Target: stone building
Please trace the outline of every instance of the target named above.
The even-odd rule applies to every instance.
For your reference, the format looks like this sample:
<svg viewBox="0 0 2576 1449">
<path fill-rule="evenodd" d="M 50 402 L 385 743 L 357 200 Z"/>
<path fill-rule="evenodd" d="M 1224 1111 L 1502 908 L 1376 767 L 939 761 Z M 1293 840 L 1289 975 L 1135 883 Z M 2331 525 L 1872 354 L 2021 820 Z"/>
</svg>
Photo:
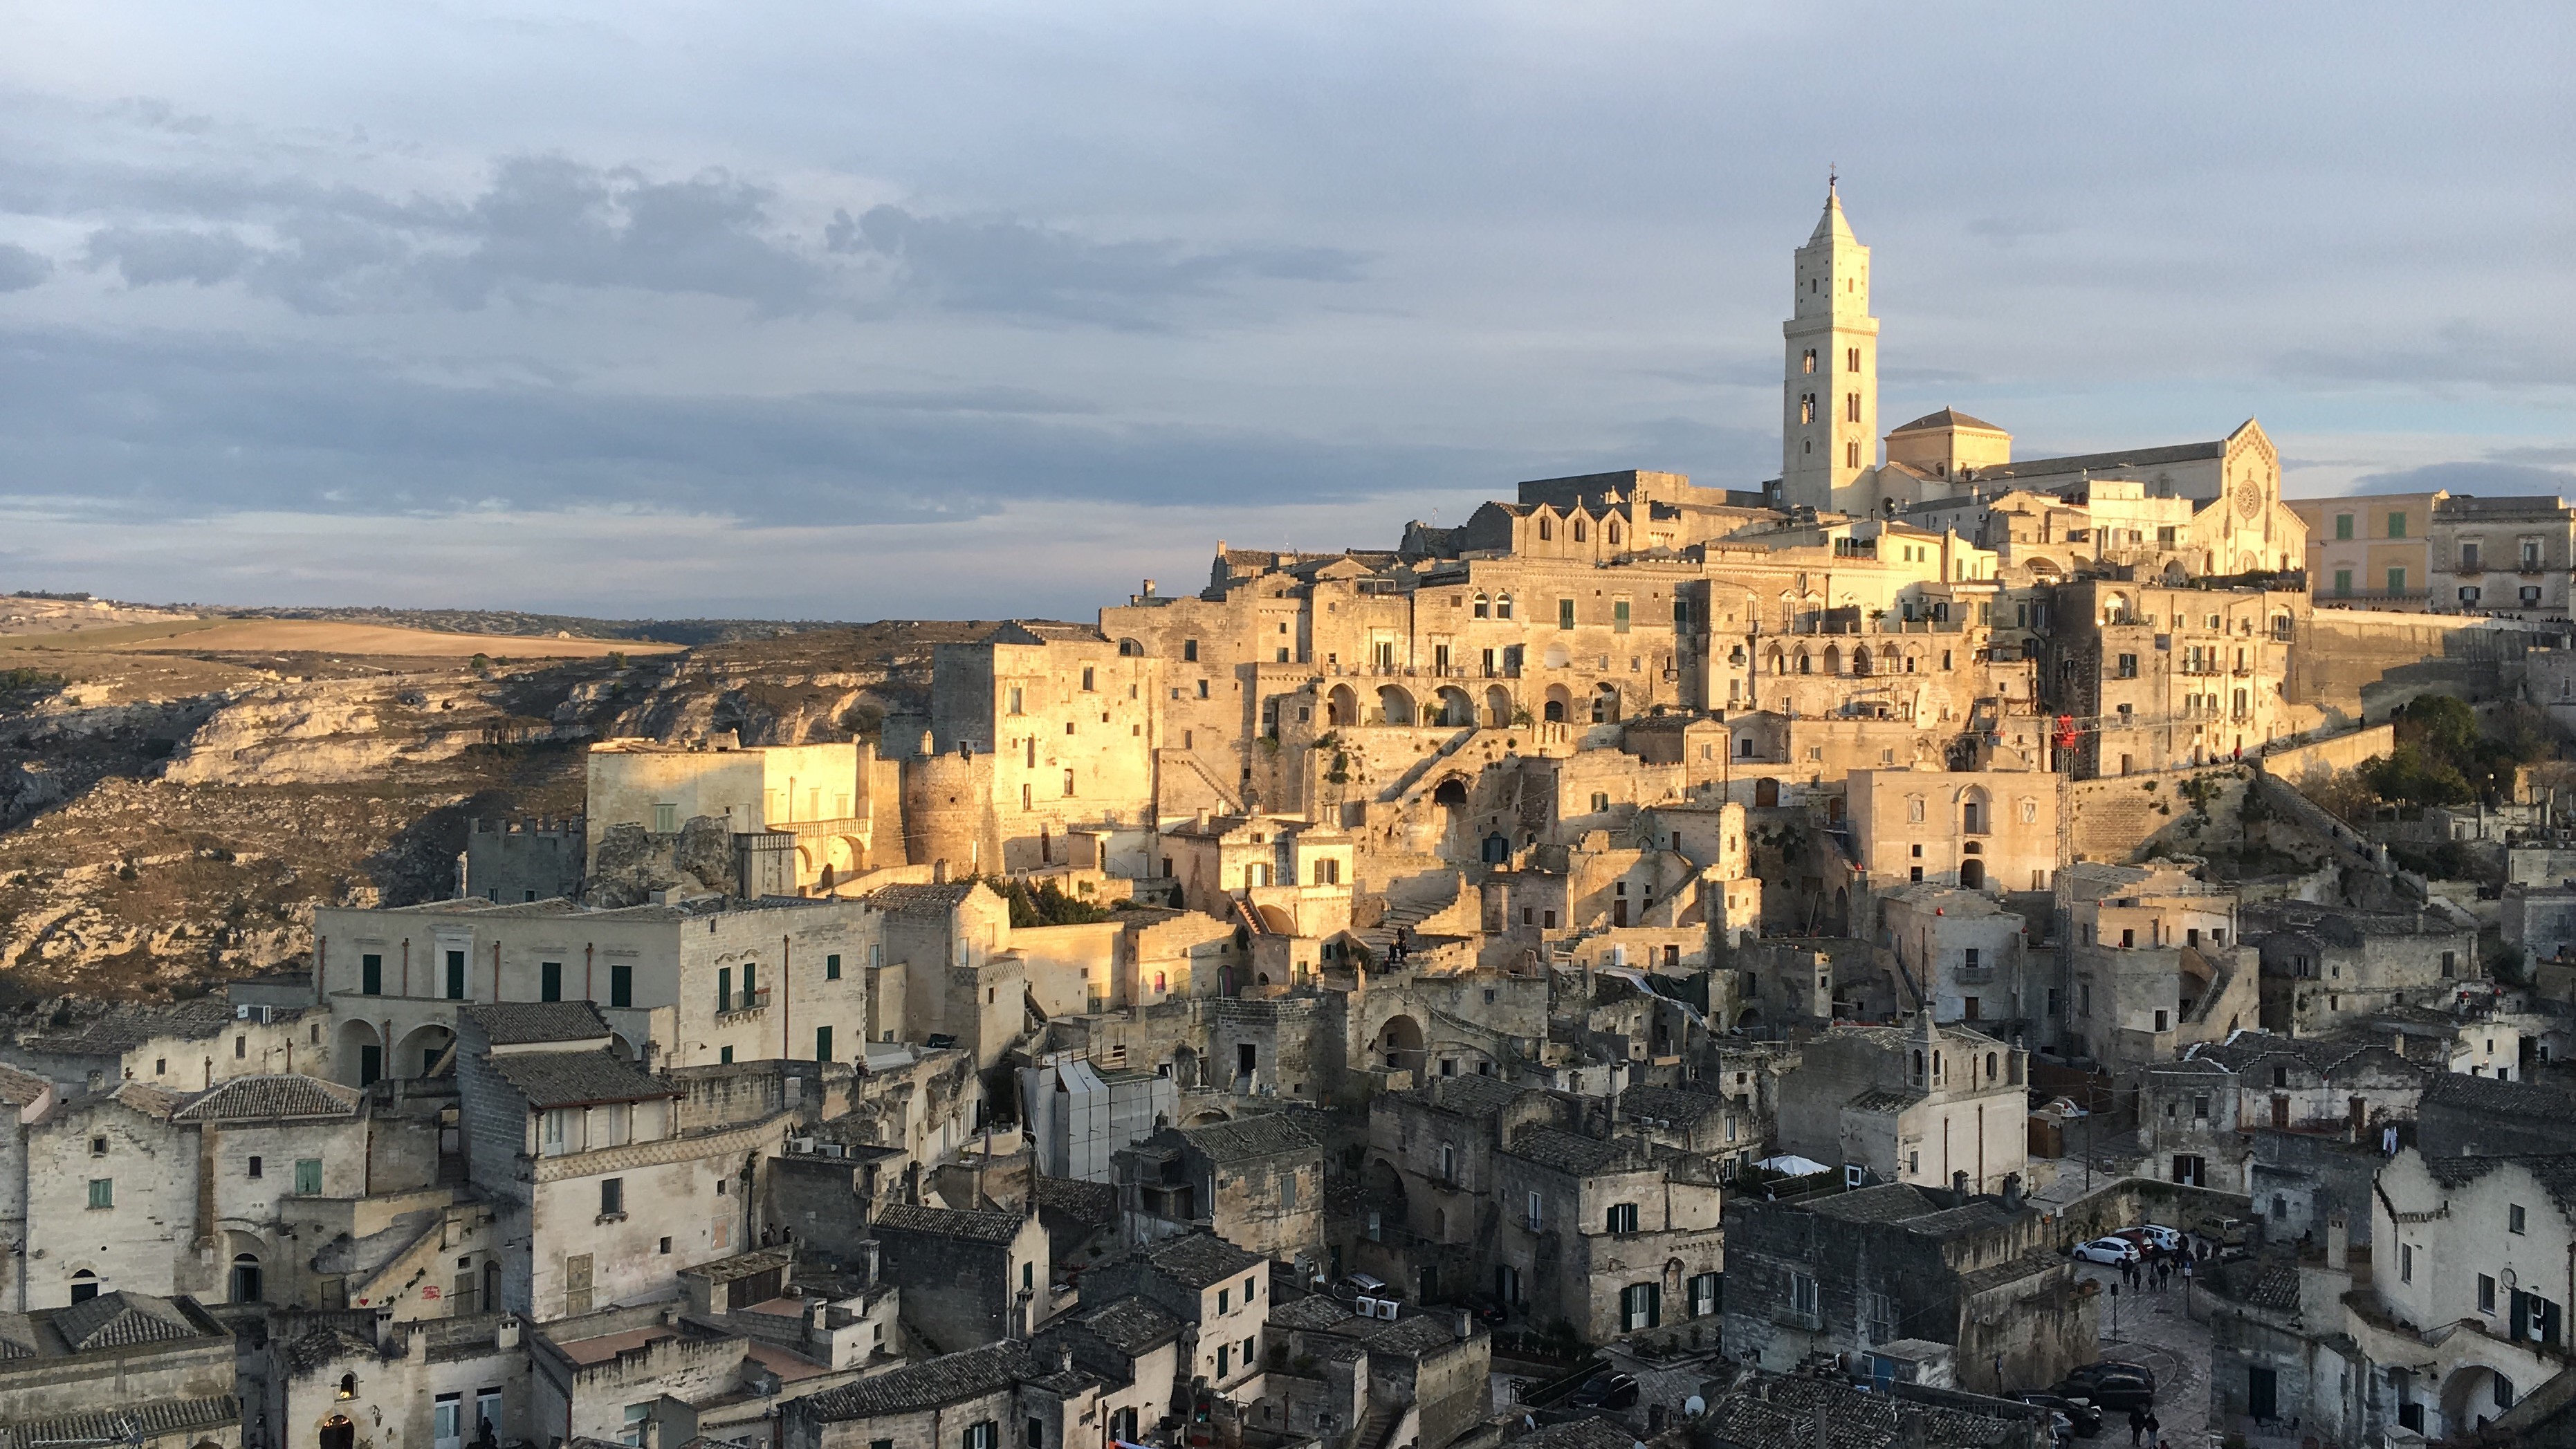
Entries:
<svg viewBox="0 0 2576 1449">
<path fill-rule="evenodd" d="M 689 821 L 704 818 L 720 823 L 744 857 L 782 852 L 793 867 L 763 891 L 741 890 L 739 894 L 825 892 L 884 863 L 903 864 L 900 845 L 882 862 L 874 845 L 878 812 L 891 803 L 890 776 L 868 742 L 849 742 L 743 747 L 730 732 L 675 744 L 626 737 L 593 744 L 587 754 L 586 817 L 581 823 L 588 859 L 599 868 L 613 831 L 633 830 L 667 854 Z M 778 837 L 752 846 L 749 837 Z M 493 899 L 516 902 L 521 896 L 505 894 Z"/>
<path fill-rule="evenodd" d="M 2174 1182 L 2235 1193 L 2250 1192 L 2249 1169 L 2258 1129 L 2376 1141 L 2383 1126 L 2412 1121 L 2428 1075 L 2381 1040 L 2291 1038 L 2246 1029 L 2220 1042 L 2193 1045 L 2179 1059 L 2147 1065 L 2137 1072 L 2139 1139 L 2155 1175 Z"/>
<path fill-rule="evenodd" d="M 1799 1065 L 1780 1081 L 1779 1148 L 1829 1164 L 1858 1166 L 1884 1180 L 1930 1187 L 1948 1185 L 1963 1171 L 1972 1191 L 2001 1191 L 2007 1178 L 2025 1171 L 2028 1055 L 1960 1024 L 1940 1025 L 1919 1013 L 1904 1026 L 1837 1026 L 1805 1043 Z"/>
<path fill-rule="evenodd" d="M 2390 1007 L 2447 1002 L 2462 980 L 2480 977 L 2475 922 L 2453 922 L 2443 902 L 2428 910 L 2399 913 L 2373 912 L 2295 902 L 2271 902 L 2241 907 L 2237 926 L 2246 943 L 2258 948 L 2261 976 L 2261 1025 L 2267 1030 L 2298 1036 L 2327 1036 Z"/>
<path fill-rule="evenodd" d="M 1260 1255 L 1285 1261 L 1313 1261 L 1323 1246 L 1324 1165 L 1322 1147 L 1287 1115 L 1270 1113 L 1206 1125 L 1165 1128 L 1112 1155 L 1112 1181 L 1119 1194 L 1122 1241 L 1138 1248 L 1168 1237 L 1204 1230 Z"/>
<path fill-rule="evenodd" d="M 2257 952 L 2245 947 L 2236 925 L 2237 894 L 2172 867 L 2085 864 L 2072 869 L 2072 939 L 2064 945 L 2073 997 L 2063 1004 L 2064 1041 L 2095 1061 L 2118 1068 L 2168 1060 L 2193 1043 L 2219 1041 L 2260 1021 L 2260 967 Z"/>
<path fill-rule="evenodd" d="M 118 1290 L 59 1306 L 10 1314 L 0 1332 L 0 1422 L 15 1445 L 121 1444 L 140 1449 L 190 1449 L 210 1443 L 220 1449 L 242 1449 L 247 1441 L 237 1386 L 235 1334 L 192 1299 Z"/>
<path fill-rule="evenodd" d="M 1228 1393 L 1258 1376 L 1262 1369 L 1265 1326 L 1271 1298 L 1269 1259 L 1217 1235 L 1202 1231 L 1153 1240 L 1094 1265 L 1084 1276 L 1084 1292 L 1105 1303 L 1136 1296 L 1190 1328 L 1184 1339 L 1192 1341 L 1177 1370 L 1184 1381 L 1201 1378 L 1217 1393 Z"/>
<path fill-rule="evenodd" d="M 2426 1157 L 2544 1155 L 2576 1154 L 2576 1095 L 2527 1080 L 2509 1080 L 2438 1070 L 2428 1075 L 2417 1109 L 2416 1144 Z"/>
<path fill-rule="evenodd" d="M 1739 1196 L 1725 1211 L 1729 1266 L 1724 1338 L 1730 1355 L 1782 1372 L 1820 1352 L 1865 1357 L 1871 1349 L 1910 1339 L 1949 1346 L 1954 1386 L 1998 1395 L 2010 1388 L 2051 1382 L 2097 1353 L 2097 1299 L 2085 1292 L 2057 1244 L 2048 1215 L 2023 1203 L 2015 1176 L 1999 1196 L 1890 1184 L 1778 1203 Z"/>
<path fill-rule="evenodd" d="M 772 898 L 754 904 L 726 900 L 594 909 L 559 900 L 497 906 L 475 899 L 387 909 L 319 908 L 316 913 L 317 974 L 335 1019 L 332 1071 L 350 1085 L 429 1075 L 453 1045 L 460 1008 L 471 1003 L 588 1003 L 609 1021 L 616 1050 L 627 1059 L 674 1068 L 771 1058 L 827 1061 L 851 1054 L 873 1021 L 869 988 L 891 930 L 882 903 Z"/>
<path fill-rule="evenodd" d="M 1520 1128 L 1495 1165 L 1501 1221 L 1488 1240 L 1495 1297 L 1537 1324 L 1566 1324 L 1583 1340 L 1595 1343 L 1660 1331 L 1668 1341 L 1680 1341 L 1696 1330 L 1714 1330 L 1718 1282 L 1726 1267 L 1719 1178 L 1712 1164 L 1693 1155 L 1657 1150 L 1642 1137 L 1606 1139 L 1537 1124 Z"/>
<path fill-rule="evenodd" d="M 477 817 L 468 820 L 466 847 L 459 857 L 458 897 L 477 897 L 495 903 L 579 898 L 585 876 L 588 846 L 585 823 L 579 816 L 569 821 L 547 819 L 489 819 Z"/>
<path fill-rule="evenodd" d="M 273 1431 L 268 1443 L 332 1443 L 338 1431 L 434 1444 L 481 1440 L 487 1423 L 494 1442 L 536 1438 L 544 1431 L 529 1400 L 528 1361 L 520 1319 L 507 1313 L 482 1314 L 397 1328 L 386 1319 L 351 1327 L 347 1313 L 281 1316 L 272 1322 L 260 1407 Z"/>
<path fill-rule="evenodd" d="M 1020 1098 L 1025 1124 L 1035 1147 L 1039 1170 L 1048 1177 L 1107 1183 L 1112 1180 L 1112 1155 L 1169 1123 L 1176 1114 L 1177 1096 L 1171 1077 L 1150 1071 L 1098 1068 L 1085 1059 L 1056 1055 L 1019 1072 Z"/>
<path fill-rule="evenodd" d="M 1273 1364 L 1262 1380 L 1259 1422 L 1293 1434 L 1313 1433 L 1324 1443 L 1445 1445 L 1483 1426 L 1490 1415 L 1490 1336 L 1466 1313 L 1423 1312 L 1388 1318 L 1362 1315 L 1326 1296 L 1273 1300 L 1266 1329 L 1274 1346 Z"/>
<path fill-rule="evenodd" d="M 2030 950 L 2030 920 L 1981 892 L 1943 885 L 1902 886 L 1879 900 L 1878 938 L 1886 943 L 1881 949 L 1897 978 L 1894 999 L 1928 1008 L 1937 1020 L 1963 1022 L 1989 1034 L 2047 1036 L 2053 1025 L 2047 1003 L 2057 977 L 2054 960 Z"/>
<path fill-rule="evenodd" d="M 2360 495 L 2288 501 L 2307 529 L 2307 572 L 2314 601 L 2321 606 L 2411 611 L 2426 609 L 2430 596 L 2432 522 L 2437 506 L 2450 496 L 2445 490 L 2426 492 Z"/>
<path fill-rule="evenodd" d="M 2058 854 L 2059 780 L 2052 774 L 2016 771 L 1940 772 L 1909 770 L 1856 770 L 1850 773 L 1848 818 L 1860 867 L 1881 891 L 1921 882 L 1992 893 L 2049 890 Z"/>
<path fill-rule="evenodd" d="M 2570 614 L 2569 576 L 2576 563 L 2576 509 L 2554 496 L 2477 497 L 2445 494 L 2432 503 L 2426 568 L 2432 612 L 2477 614 L 2529 620 L 2563 620 Z"/>
<path fill-rule="evenodd" d="M 958 1351 L 995 1335 L 1025 1339 L 1052 1309 L 1053 1289 L 1048 1237 L 1035 1214 L 980 1208 L 957 1210 L 898 1203 L 875 1215 L 880 1278 L 900 1292 L 905 1330 L 933 1354 Z"/>
<path fill-rule="evenodd" d="M 2059 586 L 2043 667 L 2053 674 L 2058 711 L 2084 721 L 2076 748 L 2079 775 L 2103 778 L 2235 759 L 2322 723 L 2322 716 L 2298 697 L 2291 653 L 2307 622 L 2311 604 L 2305 592 L 2263 588 L 2206 589 L 2150 585 L 2105 579 L 2080 579 Z"/>
<path fill-rule="evenodd" d="M 906 825 L 914 864 L 945 862 L 954 874 L 1041 869 L 1070 859 L 1069 832 L 1080 826 L 1154 823 L 1165 702 L 1163 661 L 1122 647 L 1095 627 L 1013 620 L 974 644 L 942 644 L 935 650 L 930 733 L 917 759 L 905 761 Z M 951 757 L 986 760 L 988 768 L 963 781 L 937 779 L 937 763 Z"/>
</svg>

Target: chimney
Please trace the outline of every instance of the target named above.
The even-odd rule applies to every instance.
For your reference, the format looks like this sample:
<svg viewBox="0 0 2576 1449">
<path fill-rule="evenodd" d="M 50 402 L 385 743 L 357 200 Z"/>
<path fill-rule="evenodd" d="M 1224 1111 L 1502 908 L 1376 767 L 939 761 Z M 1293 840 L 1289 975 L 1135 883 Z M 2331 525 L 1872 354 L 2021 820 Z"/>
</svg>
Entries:
<svg viewBox="0 0 2576 1449">
<path fill-rule="evenodd" d="M 1057 1347 L 1057 1369 L 1059 1373 L 1069 1374 L 1073 1368 L 1073 1353 L 1069 1344 L 1060 1343 Z"/>
<path fill-rule="evenodd" d="M 2020 1173 L 2007 1173 L 2003 1181 L 2002 1204 L 2006 1212 L 2018 1212 L 2023 1204 L 2023 1182 Z"/>
<path fill-rule="evenodd" d="M 411 1331 L 405 1344 L 405 1359 L 413 1364 L 425 1365 L 428 1359 L 429 1335 L 426 1325 L 420 1325 Z"/>
<path fill-rule="evenodd" d="M 2402 1058 L 2406 1053 L 2406 1035 L 2401 1031 L 2392 1033 L 2391 1050 Z"/>
<path fill-rule="evenodd" d="M 1156 595 L 1156 581 L 1150 578 L 1142 579 L 1142 595 L 1150 599 Z"/>
<path fill-rule="evenodd" d="M 1964 1205 L 1970 1197 L 1969 1181 L 1971 1176 L 1963 1170 L 1953 1172 L 1951 1183 L 1954 1200 L 1954 1205 Z"/>
<path fill-rule="evenodd" d="M 2340 1271 L 2348 1268 L 2349 1231 L 2345 1216 L 2340 1213 L 2328 1215 L 2326 1233 L 2327 1268 Z"/>
<path fill-rule="evenodd" d="M 503 1317 L 495 1328 L 495 1346 L 503 1350 L 515 1349 L 519 1345 L 521 1330 L 520 1320 L 514 1315 Z"/>
<path fill-rule="evenodd" d="M 1455 1330 L 1457 1338 L 1461 1341 L 1470 1340 L 1473 1335 L 1474 1325 L 1472 1313 L 1468 1309 L 1460 1308 L 1455 1315 Z"/>
<path fill-rule="evenodd" d="M 1828 1412 L 1823 1402 L 1820 1401 L 1815 1408 L 1812 1424 L 1812 1441 L 1813 1449 L 1830 1449 L 1829 1421 Z"/>
<path fill-rule="evenodd" d="M 944 857 L 934 861 L 933 870 L 933 884 L 946 884 L 949 878 L 948 863 Z"/>
<path fill-rule="evenodd" d="M 661 1449 L 663 1437 L 661 1423 L 656 1419 L 648 1417 L 641 1425 L 641 1439 L 642 1449 Z"/>
</svg>

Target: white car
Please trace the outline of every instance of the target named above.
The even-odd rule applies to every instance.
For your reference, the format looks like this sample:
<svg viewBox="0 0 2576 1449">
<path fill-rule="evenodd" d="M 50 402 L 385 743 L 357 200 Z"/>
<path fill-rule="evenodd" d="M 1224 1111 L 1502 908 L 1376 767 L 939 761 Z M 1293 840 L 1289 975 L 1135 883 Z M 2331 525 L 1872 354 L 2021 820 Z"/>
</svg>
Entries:
<svg viewBox="0 0 2576 1449">
<path fill-rule="evenodd" d="M 2144 1235 L 2151 1245 L 2164 1251 L 2175 1252 L 2183 1250 L 2186 1245 L 2185 1235 L 2179 1231 L 2170 1227 L 2154 1224 L 2145 1224 L 2133 1230 Z"/>
<path fill-rule="evenodd" d="M 2078 1260 L 2116 1265 L 2136 1260 L 2143 1257 L 2138 1248 L 2127 1240 L 2116 1237 L 2103 1237 L 2074 1245 L 2070 1254 Z"/>
</svg>

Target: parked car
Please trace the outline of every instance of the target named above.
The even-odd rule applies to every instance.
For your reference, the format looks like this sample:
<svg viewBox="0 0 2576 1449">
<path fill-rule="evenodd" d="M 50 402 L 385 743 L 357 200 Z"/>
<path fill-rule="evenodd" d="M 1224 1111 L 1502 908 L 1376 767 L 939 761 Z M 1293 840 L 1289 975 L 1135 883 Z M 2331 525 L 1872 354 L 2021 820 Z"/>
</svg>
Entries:
<svg viewBox="0 0 2576 1449">
<path fill-rule="evenodd" d="M 2078 1260 L 2116 1265 L 2141 1259 L 2143 1254 L 2138 1245 L 2120 1237 L 2102 1237 L 2074 1245 L 2070 1254 Z"/>
<path fill-rule="evenodd" d="M 2186 1235 L 2173 1227 L 2149 1223 L 2124 1231 L 2123 1236 L 2138 1234 L 2147 1246 L 2170 1252 L 2182 1251 L 2187 1245 Z"/>
<path fill-rule="evenodd" d="M 2050 1392 L 2071 1399 L 2081 1398 L 2097 1409 L 2122 1411 L 2152 1405 L 2156 1386 L 2152 1373 L 2139 1365 L 2111 1362 L 2079 1366 Z"/>
<path fill-rule="evenodd" d="M 2010 1396 L 2016 1401 L 2052 1410 L 2070 1423 L 2073 1434 L 2082 1437 L 2092 1437 L 2100 1431 L 2103 1417 L 2100 1409 L 2086 1399 L 2030 1390 Z"/>
<path fill-rule="evenodd" d="M 2250 1224 L 2246 1220 L 2232 1216 L 2210 1215 L 2202 1218 L 2197 1225 L 2198 1234 L 2223 1248 L 2243 1248 L 2248 1246 Z"/>
<path fill-rule="evenodd" d="M 1593 1375 L 1577 1388 L 1567 1401 L 1569 1407 L 1580 1409 L 1624 1409 L 1634 1407 L 1639 1400 L 1639 1382 L 1629 1374 L 1613 1371 L 1604 1371 Z"/>
<path fill-rule="evenodd" d="M 1356 1272 L 1343 1277 L 1334 1287 L 1332 1296 L 1338 1300 L 1347 1303 L 1361 1297 L 1380 1298 L 1399 1296 L 1390 1292 L 1388 1283 L 1372 1274 Z"/>
</svg>

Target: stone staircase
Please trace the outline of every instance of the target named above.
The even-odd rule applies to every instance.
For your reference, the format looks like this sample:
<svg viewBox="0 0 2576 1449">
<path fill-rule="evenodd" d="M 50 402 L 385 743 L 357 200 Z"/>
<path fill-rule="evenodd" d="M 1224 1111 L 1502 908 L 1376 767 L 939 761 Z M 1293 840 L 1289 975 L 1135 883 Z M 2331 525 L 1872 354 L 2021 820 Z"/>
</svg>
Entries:
<svg viewBox="0 0 2576 1449">
<path fill-rule="evenodd" d="M 1384 1449 L 1398 1427 L 1400 1416 L 1396 1409 L 1386 1406 L 1372 1406 L 1351 1440 L 1352 1449 Z"/>
<path fill-rule="evenodd" d="M 1401 884 L 1401 894 L 1391 888 L 1387 911 L 1376 925 L 1354 933 L 1366 944 L 1374 959 L 1382 963 L 1399 927 L 1408 930 L 1409 938 L 1418 948 L 1425 924 L 1455 909 L 1469 892 L 1462 873 L 1453 867 L 1445 867 L 1423 876 L 1414 877 Z M 1474 903 L 1481 910 L 1481 900 Z"/>
</svg>

